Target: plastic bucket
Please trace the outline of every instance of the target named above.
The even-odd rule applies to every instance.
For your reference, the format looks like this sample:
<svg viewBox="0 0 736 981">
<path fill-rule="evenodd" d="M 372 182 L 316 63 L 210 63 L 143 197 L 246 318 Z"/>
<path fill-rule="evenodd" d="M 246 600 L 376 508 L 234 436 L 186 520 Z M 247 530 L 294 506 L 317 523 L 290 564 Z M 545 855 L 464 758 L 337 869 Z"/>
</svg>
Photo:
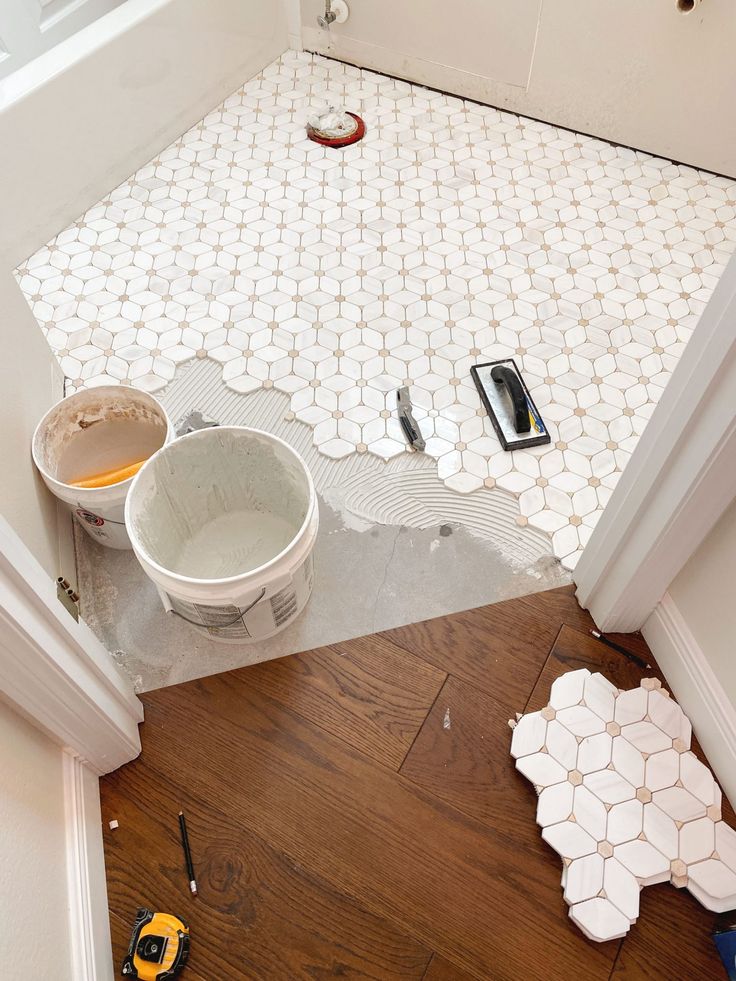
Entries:
<svg viewBox="0 0 736 981">
<path fill-rule="evenodd" d="M 235 643 L 262 640 L 287 627 L 305 607 L 311 593 L 313 576 L 312 554 L 318 530 L 318 504 L 312 478 L 302 458 L 283 440 L 261 431 L 243 427 L 219 427 L 197 431 L 177 439 L 156 453 L 136 475 L 126 503 L 125 518 L 133 549 L 147 575 L 157 586 L 166 610 L 175 613 L 214 639 Z"/>
<path fill-rule="evenodd" d="M 33 459 L 46 484 L 55 496 L 71 506 L 85 530 L 104 545 L 118 549 L 128 549 L 132 546 L 124 525 L 124 504 L 134 476 L 106 487 L 80 488 L 68 483 L 149 457 L 173 437 L 174 433 L 165 411 L 158 401 L 150 394 L 125 386 L 101 386 L 77 392 L 58 403 L 45 415 L 36 428 L 32 442 Z"/>
</svg>

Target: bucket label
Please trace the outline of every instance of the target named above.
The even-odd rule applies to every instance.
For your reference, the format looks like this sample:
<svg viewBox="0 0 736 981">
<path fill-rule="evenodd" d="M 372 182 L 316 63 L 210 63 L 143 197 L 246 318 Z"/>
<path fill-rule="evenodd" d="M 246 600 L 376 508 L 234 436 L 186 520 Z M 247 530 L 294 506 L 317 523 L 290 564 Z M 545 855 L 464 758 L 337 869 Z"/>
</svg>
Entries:
<svg viewBox="0 0 736 981">
<path fill-rule="evenodd" d="M 94 527 L 102 527 L 105 523 L 103 518 L 83 508 L 77 508 L 75 512 L 79 519 Z"/>
<path fill-rule="evenodd" d="M 225 636 L 234 639 L 247 639 L 251 636 L 246 625 L 244 617 L 237 606 L 214 607 L 197 604 L 190 604 L 204 627 L 208 628 L 213 634 Z"/>
<path fill-rule="evenodd" d="M 313 577 L 313 561 L 311 553 L 300 567 L 294 571 L 291 583 L 272 597 L 256 603 L 251 608 L 241 609 L 234 605 L 222 606 L 211 606 L 182 600 L 169 595 L 170 608 L 193 625 L 207 632 L 212 638 L 234 642 L 260 639 L 269 636 L 295 618 L 304 607 L 311 592 Z"/>
<path fill-rule="evenodd" d="M 252 638 L 245 621 L 245 616 L 237 606 L 213 606 L 183 601 L 173 597 L 169 597 L 172 610 L 194 626 L 201 627 L 214 637 L 225 638 L 232 640 L 247 640 Z"/>
<path fill-rule="evenodd" d="M 292 586 L 273 596 L 270 602 L 275 626 L 280 627 L 289 621 L 297 613 L 297 598 L 296 593 Z"/>
</svg>

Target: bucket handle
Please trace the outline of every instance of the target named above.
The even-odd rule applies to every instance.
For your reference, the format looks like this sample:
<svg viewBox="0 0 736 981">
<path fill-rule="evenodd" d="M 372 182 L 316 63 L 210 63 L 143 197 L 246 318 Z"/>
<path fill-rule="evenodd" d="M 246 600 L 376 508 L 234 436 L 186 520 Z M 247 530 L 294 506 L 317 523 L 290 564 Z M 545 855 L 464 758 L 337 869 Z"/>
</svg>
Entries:
<svg viewBox="0 0 736 981">
<path fill-rule="evenodd" d="M 270 598 L 276 595 L 284 589 L 288 587 L 293 581 L 293 577 L 289 572 L 270 581 L 266 586 L 262 588 L 261 594 L 256 601 L 256 603 L 265 598 Z M 238 603 L 233 599 L 229 605 L 238 606 Z M 227 601 L 223 595 L 221 602 L 224 605 Z M 252 609 L 252 604 L 248 609 Z"/>
<path fill-rule="evenodd" d="M 261 593 L 256 600 L 244 609 L 238 611 L 238 613 L 232 620 L 222 624 L 218 624 L 218 629 L 225 628 L 233 625 L 239 621 L 248 613 L 265 597 L 267 587 L 263 587 Z M 172 608 L 168 612 L 172 613 L 191 625 L 198 627 L 202 627 L 203 623 L 190 619 Z"/>
</svg>

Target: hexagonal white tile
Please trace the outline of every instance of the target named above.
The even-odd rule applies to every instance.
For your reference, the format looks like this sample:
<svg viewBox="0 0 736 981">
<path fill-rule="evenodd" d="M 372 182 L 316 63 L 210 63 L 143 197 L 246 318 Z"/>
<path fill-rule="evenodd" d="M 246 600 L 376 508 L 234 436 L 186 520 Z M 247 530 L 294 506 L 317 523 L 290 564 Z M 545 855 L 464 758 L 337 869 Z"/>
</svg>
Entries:
<svg viewBox="0 0 736 981">
<path fill-rule="evenodd" d="M 544 531 L 565 566 L 572 569 L 641 434 L 736 241 L 734 181 L 305 53 L 289 52 L 240 89 L 16 270 L 17 279 L 73 387 L 121 382 L 156 391 L 190 358 L 209 358 L 221 364 L 226 384 L 241 393 L 272 387 L 289 394 L 296 417 L 313 427 L 315 444 L 330 458 L 368 452 L 386 460 L 407 450 L 395 411 L 394 389 L 410 384 L 415 412 L 441 479 L 460 493 L 497 485 L 519 498 L 518 523 Z M 554 437 L 551 445 L 513 454 L 503 453 L 469 376 L 471 363 L 514 356 Z M 307 141 L 304 122 L 329 99 L 362 113 L 369 128 L 362 143 L 337 152 Z"/>
<path fill-rule="evenodd" d="M 640 887 L 664 881 L 689 889 L 709 910 L 724 911 L 736 905 L 736 832 L 721 821 L 721 793 L 707 767 L 690 752 L 691 726 L 680 707 L 654 678 L 645 678 L 638 689 L 620 692 L 603 677 L 583 669 L 563 674 L 551 685 L 550 702 L 543 710 L 522 716 L 514 726 L 510 750 L 518 768 L 541 790 L 536 816 L 544 838 L 563 858 L 562 887 L 573 920 L 589 938 L 600 941 L 622 937 L 638 916 Z M 566 729 L 571 739 L 560 737 Z"/>
</svg>

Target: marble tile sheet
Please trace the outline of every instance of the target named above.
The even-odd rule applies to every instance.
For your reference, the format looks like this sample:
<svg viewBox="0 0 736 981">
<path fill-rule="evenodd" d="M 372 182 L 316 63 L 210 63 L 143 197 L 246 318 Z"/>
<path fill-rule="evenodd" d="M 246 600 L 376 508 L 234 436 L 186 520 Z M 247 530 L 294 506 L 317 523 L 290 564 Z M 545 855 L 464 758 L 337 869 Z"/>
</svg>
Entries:
<svg viewBox="0 0 736 981">
<path fill-rule="evenodd" d="M 513 726 L 511 749 L 517 768 L 534 784 L 539 796 L 536 817 L 544 839 L 560 856 L 563 863 L 562 886 L 572 920 L 591 940 L 604 941 L 623 937 L 638 917 L 640 889 L 663 881 L 688 890 L 709 910 L 722 913 L 736 906 L 736 832 L 722 820 L 722 794 L 709 769 L 690 750 L 692 727 L 684 713 L 656 678 L 644 678 L 639 688 L 621 692 L 601 675 L 582 669 L 562 674 L 552 683 L 549 704 L 539 711 L 520 716 Z"/>
</svg>

